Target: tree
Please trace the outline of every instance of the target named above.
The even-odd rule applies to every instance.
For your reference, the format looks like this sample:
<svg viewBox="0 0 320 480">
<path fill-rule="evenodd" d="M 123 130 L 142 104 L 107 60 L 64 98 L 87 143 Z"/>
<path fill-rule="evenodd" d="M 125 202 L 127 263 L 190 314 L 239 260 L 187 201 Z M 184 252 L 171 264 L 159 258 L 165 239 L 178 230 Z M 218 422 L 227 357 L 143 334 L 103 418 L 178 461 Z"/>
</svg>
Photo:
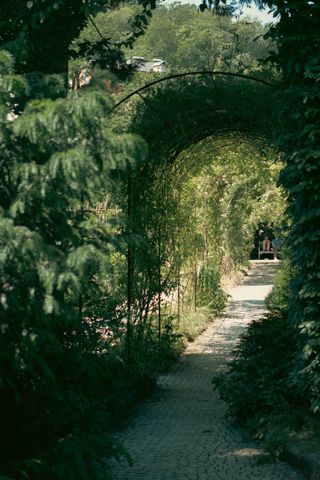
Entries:
<svg viewBox="0 0 320 480">
<path fill-rule="evenodd" d="M 105 118 L 110 109 L 110 99 L 105 91 L 91 90 L 72 92 L 65 98 L 31 100 L 17 117 L 12 114 L 16 105 L 29 89 L 28 77 L 13 75 L 14 61 L 8 53 L 2 52 L 0 69 L 2 73 L 0 89 L 2 117 L 1 128 L 1 167 L 4 177 L 5 195 L 1 197 L 0 234 L 1 254 L 0 267 L 1 301 L 0 309 L 1 343 L 0 365 L 1 371 L 1 474 L 17 479 L 22 477 L 35 479 L 92 478 L 101 473 L 101 459 L 106 455 L 117 455 L 121 451 L 106 433 L 108 412 L 106 400 L 111 396 L 109 342 L 101 332 L 114 330 L 109 311 L 115 308 L 113 294 L 108 285 L 112 283 L 114 262 L 111 257 L 124 248 L 125 242 L 119 227 L 111 227 L 112 212 L 101 216 L 96 213 L 96 207 L 113 189 L 117 179 L 127 175 L 127 171 L 146 154 L 145 142 L 133 136 L 114 136 L 108 131 Z M 92 304 L 92 298 L 98 298 L 104 309 Z M 100 411 L 101 417 L 97 423 L 91 414 Z M 91 461 L 95 457 L 97 461 L 95 469 Z"/>
<path fill-rule="evenodd" d="M 38 71 L 43 74 L 56 73 L 67 75 L 69 54 L 69 47 L 72 41 L 77 38 L 81 30 L 91 17 L 99 12 L 108 10 L 116 6 L 118 2 L 110 3 L 105 0 L 57 0 L 53 1 L 31 0 L 26 2 L 22 0 L 5 0 L 1 10 L 0 21 L 0 46 L 12 52 L 16 59 L 16 68 L 18 72 L 31 72 Z M 142 34 L 147 24 L 152 10 L 155 6 L 155 0 L 146 0 L 143 4 L 143 8 L 134 18 L 132 24 L 133 34 L 125 41 L 130 45 L 136 37 Z M 105 49 L 111 48 L 107 40 L 103 40 Z"/>
<path fill-rule="evenodd" d="M 258 23 L 250 23 L 240 20 L 234 22 L 230 18 L 213 16 L 209 11 L 198 16 L 195 6 L 185 5 L 174 5 L 170 7 L 163 7 L 156 10 L 149 27 L 144 35 L 138 39 L 134 46 L 131 55 L 142 56 L 146 58 L 161 58 L 165 60 L 171 70 L 198 69 L 212 69 L 245 72 L 261 70 L 262 66 L 258 61 L 267 58 L 270 42 L 263 38 L 267 30 Z"/>
</svg>

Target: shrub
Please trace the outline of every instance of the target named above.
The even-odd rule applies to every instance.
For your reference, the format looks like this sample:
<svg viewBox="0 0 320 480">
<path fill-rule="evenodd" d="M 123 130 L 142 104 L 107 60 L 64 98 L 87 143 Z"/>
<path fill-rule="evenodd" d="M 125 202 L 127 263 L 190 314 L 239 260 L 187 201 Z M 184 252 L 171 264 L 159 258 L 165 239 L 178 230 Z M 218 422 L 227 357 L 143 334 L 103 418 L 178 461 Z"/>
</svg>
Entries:
<svg viewBox="0 0 320 480">
<path fill-rule="evenodd" d="M 228 402 L 228 413 L 237 423 L 246 427 L 255 435 L 261 438 L 265 437 L 272 423 L 271 418 L 288 410 L 293 403 L 300 404 L 302 400 L 297 396 L 294 384 L 290 382 L 290 375 L 294 358 L 295 346 L 291 329 L 284 311 L 273 311 L 264 318 L 253 322 L 241 339 L 234 352 L 233 358 L 229 364 L 230 368 L 227 373 L 214 378 L 213 382 L 220 392 L 223 399 Z"/>
<path fill-rule="evenodd" d="M 290 287 L 294 274 L 294 270 L 287 258 L 281 264 L 280 268 L 275 279 L 273 288 L 269 295 L 267 296 L 266 301 L 267 308 L 271 311 L 277 310 L 279 311 L 288 309 L 291 300 L 292 294 Z"/>
</svg>

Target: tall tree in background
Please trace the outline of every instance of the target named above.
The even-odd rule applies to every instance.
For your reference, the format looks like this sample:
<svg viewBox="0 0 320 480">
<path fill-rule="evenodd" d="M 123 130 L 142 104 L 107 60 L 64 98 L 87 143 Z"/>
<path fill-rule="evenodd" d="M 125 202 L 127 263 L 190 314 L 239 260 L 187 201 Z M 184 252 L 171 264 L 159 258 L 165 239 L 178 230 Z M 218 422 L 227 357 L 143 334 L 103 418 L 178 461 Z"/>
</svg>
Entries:
<svg viewBox="0 0 320 480">
<path fill-rule="evenodd" d="M 262 37 L 268 30 L 258 23 L 250 23 L 240 20 L 235 22 L 229 17 L 220 18 L 207 11 L 201 15 L 197 14 L 195 6 L 186 5 L 175 5 L 169 8 L 162 7 L 155 11 L 151 23 L 144 36 L 138 39 L 133 48 L 134 55 L 143 56 L 147 58 L 161 58 L 165 60 L 168 68 L 173 71 L 182 70 L 230 70 L 239 72 L 258 70 L 262 67 L 257 61 L 267 57 L 269 43 Z"/>
<path fill-rule="evenodd" d="M 121 2 L 104 0 L 44 0 L 4 0 L 1 5 L 0 20 L 0 46 L 10 51 L 16 58 L 16 70 L 22 73 L 38 71 L 44 74 L 52 73 L 67 74 L 69 55 L 69 47 L 73 39 L 77 38 L 81 30 L 88 21 L 100 11 L 106 11 L 116 7 Z M 126 39 L 126 43 L 130 45 L 134 39 L 143 33 L 151 15 L 151 11 L 155 6 L 155 0 L 144 0 L 140 10 L 132 20 L 132 35 Z M 106 37 L 98 47 L 103 48 L 107 54 L 110 45 Z"/>
</svg>

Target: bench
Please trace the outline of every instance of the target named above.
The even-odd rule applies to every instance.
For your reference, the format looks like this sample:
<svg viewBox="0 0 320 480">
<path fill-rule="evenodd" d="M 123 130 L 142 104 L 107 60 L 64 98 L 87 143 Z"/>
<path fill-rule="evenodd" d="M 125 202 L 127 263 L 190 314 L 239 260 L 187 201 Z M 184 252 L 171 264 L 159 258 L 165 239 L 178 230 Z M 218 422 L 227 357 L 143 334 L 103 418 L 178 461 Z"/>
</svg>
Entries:
<svg viewBox="0 0 320 480">
<path fill-rule="evenodd" d="M 273 259 L 274 257 L 274 252 L 272 247 L 271 245 L 270 250 L 263 250 L 263 246 L 262 248 L 263 242 L 261 241 L 259 241 L 258 248 L 258 258 L 260 261 L 261 255 L 268 255 L 272 256 Z"/>
</svg>

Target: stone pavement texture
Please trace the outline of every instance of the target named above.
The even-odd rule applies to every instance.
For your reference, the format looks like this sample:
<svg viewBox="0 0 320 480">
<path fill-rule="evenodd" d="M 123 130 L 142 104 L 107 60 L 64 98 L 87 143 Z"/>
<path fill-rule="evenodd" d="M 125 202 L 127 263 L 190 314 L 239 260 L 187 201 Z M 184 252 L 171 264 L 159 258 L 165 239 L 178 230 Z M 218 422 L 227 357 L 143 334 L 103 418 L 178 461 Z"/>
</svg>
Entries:
<svg viewBox="0 0 320 480">
<path fill-rule="evenodd" d="M 155 392 L 138 409 L 128 423 L 118 435 L 131 457 L 134 464 L 130 465 L 125 461 L 111 465 L 115 480 L 285 480 L 301 480 L 301 476 L 284 463 L 259 463 L 265 452 L 255 445 L 244 441 L 239 431 L 225 420 L 226 404 L 214 390 L 211 382 L 213 375 L 224 369 L 230 354 L 240 335 L 251 321 L 260 317 L 264 311 L 264 298 L 270 290 L 276 265 L 269 262 L 257 262 L 253 269 L 240 286 L 228 290 L 231 297 L 224 316 L 213 321 L 204 332 L 189 346 L 179 362 L 169 373 L 160 377 Z"/>
</svg>

